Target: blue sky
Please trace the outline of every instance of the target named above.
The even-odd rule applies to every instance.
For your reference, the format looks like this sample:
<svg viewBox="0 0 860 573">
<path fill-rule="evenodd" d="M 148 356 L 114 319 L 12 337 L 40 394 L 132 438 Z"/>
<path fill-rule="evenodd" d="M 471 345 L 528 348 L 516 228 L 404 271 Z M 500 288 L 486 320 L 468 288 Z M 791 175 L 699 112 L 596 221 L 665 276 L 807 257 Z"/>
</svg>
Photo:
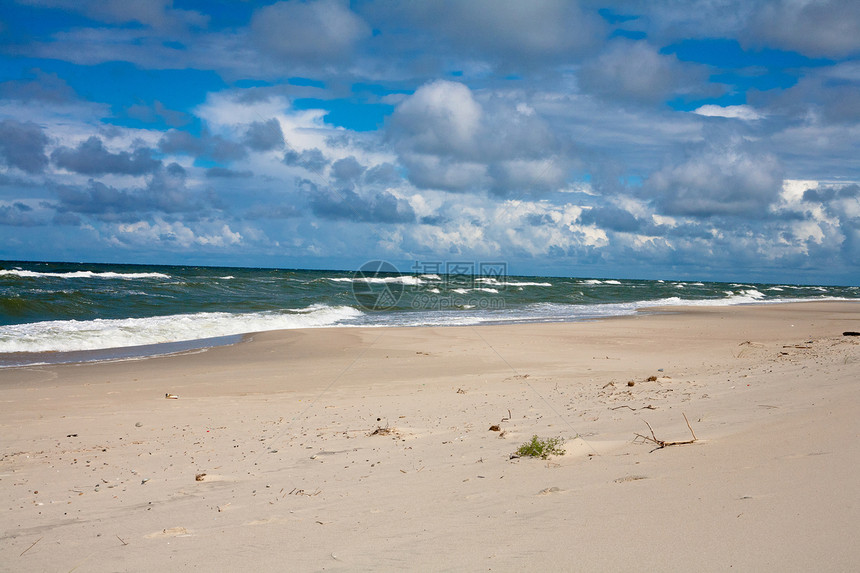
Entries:
<svg viewBox="0 0 860 573">
<path fill-rule="evenodd" d="M 512 274 L 860 284 L 860 3 L 851 0 L 531 1 L 490 0 L 354 1 L 11 0 L 0 4 L 0 258 L 12 259 L 356 269 L 367 260 L 384 259 L 406 270 L 417 261 L 506 261 Z"/>
</svg>

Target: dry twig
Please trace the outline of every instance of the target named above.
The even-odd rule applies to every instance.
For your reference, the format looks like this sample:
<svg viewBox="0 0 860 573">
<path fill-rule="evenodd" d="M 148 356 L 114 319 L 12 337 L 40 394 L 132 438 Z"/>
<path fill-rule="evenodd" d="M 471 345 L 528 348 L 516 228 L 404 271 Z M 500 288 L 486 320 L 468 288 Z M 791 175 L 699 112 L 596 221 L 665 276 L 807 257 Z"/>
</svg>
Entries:
<svg viewBox="0 0 860 573">
<path fill-rule="evenodd" d="M 645 422 L 651 432 L 651 436 L 647 436 L 640 434 L 635 434 L 637 438 L 640 438 L 644 441 L 654 443 L 657 447 L 652 452 L 656 450 L 671 446 L 691 444 L 696 442 L 697 438 L 685 414 L 682 413 L 689 430 L 693 436 L 691 440 L 673 441 L 667 441 L 658 439 L 649 423 L 646 420 Z"/>
<path fill-rule="evenodd" d="M 35 546 L 38 542 L 42 540 L 44 538 L 39 538 L 19 555 L 20 558 L 22 556 Z"/>
</svg>

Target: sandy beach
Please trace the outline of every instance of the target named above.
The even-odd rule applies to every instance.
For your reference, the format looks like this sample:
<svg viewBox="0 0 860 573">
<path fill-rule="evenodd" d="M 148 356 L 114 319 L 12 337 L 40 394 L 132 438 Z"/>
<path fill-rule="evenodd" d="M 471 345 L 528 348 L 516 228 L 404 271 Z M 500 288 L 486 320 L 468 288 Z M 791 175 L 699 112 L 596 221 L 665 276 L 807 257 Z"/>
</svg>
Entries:
<svg viewBox="0 0 860 573">
<path fill-rule="evenodd" d="M 842 334 L 860 330 L 860 303 L 825 302 L 754 306 L 684 308 L 589 322 L 456 327 L 307 329 L 256 334 L 239 344 L 150 359 L 0 369 L 0 571 L 237 571 L 476 570 L 845 571 L 857 568 L 860 485 L 860 338 Z M 565 455 L 541 459 L 511 456 L 531 436 L 563 438 Z M 662 448 L 637 433 L 661 441 L 694 441 Z"/>
</svg>

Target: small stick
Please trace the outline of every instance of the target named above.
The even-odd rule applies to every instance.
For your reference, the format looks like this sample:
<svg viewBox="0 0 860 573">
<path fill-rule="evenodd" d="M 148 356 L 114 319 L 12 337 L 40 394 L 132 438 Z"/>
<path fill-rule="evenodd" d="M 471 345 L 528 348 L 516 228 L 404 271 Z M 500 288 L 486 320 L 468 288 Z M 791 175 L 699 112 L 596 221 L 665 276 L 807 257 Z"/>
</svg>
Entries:
<svg viewBox="0 0 860 573">
<path fill-rule="evenodd" d="M 682 414 L 693 437 L 693 440 L 673 441 L 667 441 L 658 439 L 655 434 L 650 424 L 646 420 L 645 422 L 651 433 L 651 437 L 636 433 L 636 437 L 640 438 L 646 441 L 651 442 L 657 445 L 655 449 L 661 449 L 670 446 L 682 445 L 696 443 L 697 438 L 685 414 Z"/>
<path fill-rule="evenodd" d="M 693 437 L 693 441 L 694 441 L 698 440 L 691 426 L 689 421 L 686 416 L 685 413 L 681 412 L 689 429 Z"/>
<path fill-rule="evenodd" d="M 19 557 L 23 556 L 26 553 L 31 549 L 40 541 L 44 538 L 43 537 L 38 539 L 34 542 L 26 549 L 19 555 Z"/>
<path fill-rule="evenodd" d="M 129 544 L 126 542 L 121 538 L 117 535 L 116 534 L 117 539 L 118 539 L 122 542 L 123 546 L 125 546 Z"/>
</svg>

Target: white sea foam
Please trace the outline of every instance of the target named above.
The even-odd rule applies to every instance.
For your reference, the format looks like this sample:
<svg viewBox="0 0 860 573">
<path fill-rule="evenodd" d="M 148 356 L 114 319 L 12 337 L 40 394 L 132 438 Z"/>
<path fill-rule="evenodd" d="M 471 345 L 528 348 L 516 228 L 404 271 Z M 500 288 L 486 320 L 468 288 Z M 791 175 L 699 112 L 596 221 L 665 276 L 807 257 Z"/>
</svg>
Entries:
<svg viewBox="0 0 860 573">
<path fill-rule="evenodd" d="M 420 278 L 408 275 L 403 275 L 399 276 L 373 277 L 329 277 L 326 279 L 335 282 L 350 282 L 376 284 L 391 283 L 398 283 L 411 286 L 420 285 L 425 283 Z"/>
<path fill-rule="evenodd" d="M 363 312 L 348 306 L 329 306 L 316 304 L 306 308 L 273 312 L 235 313 L 213 312 L 143 318 L 49 321 L 7 326 L 0 326 L 0 353 L 93 350 L 175 342 L 234 335 L 261 331 L 330 326 L 361 317 Z"/>
<path fill-rule="evenodd" d="M 537 282 L 500 280 L 492 277 L 480 277 L 475 279 L 476 282 L 503 287 L 509 286 L 513 287 L 532 286 L 552 287 L 553 285 L 547 282 Z"/>
<path fill-rule="evenodd" d="M 62 273 L 40 272 L 16 269 L 10 270 L 0 270 L 0 276 L 16 276 L 28 278 L 50 277 L 67 279 L 78 278 L 124 279 L 130 280 L 134 279 L 153 278 L 158 278 L 167 279 L 171 276 L 161 273 L 126 273 L 106 272 L 78 271 Z"/>
<path fill-rule="evenodd" d="M 452 289 L 452 292 L 459 294 L 466 294 L 470 292 L 484 292 L 494 294 L 499 293 L 499 290 L 497 289 L 486 287 L 475 287 L 473 288 L 458 288 Z"/>
</svg>

